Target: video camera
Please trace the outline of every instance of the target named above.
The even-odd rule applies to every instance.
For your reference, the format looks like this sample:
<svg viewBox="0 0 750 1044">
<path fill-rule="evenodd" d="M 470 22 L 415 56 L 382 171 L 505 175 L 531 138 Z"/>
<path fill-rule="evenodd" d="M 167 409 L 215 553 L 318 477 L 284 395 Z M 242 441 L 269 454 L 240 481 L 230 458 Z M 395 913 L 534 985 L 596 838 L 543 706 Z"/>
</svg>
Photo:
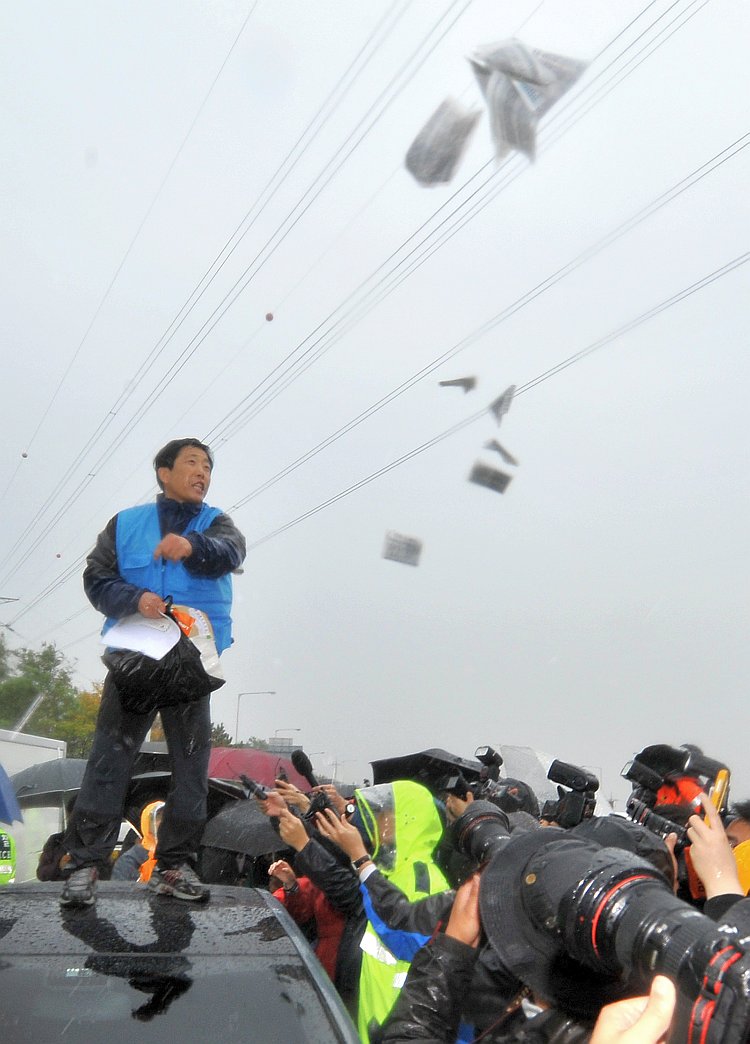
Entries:
<svg viewBox="0 0 750 1044">
<path fill-rule="evenodd" d="M 596 795 L 600 784 L 597 776 L 581 767 L 554 759 L 547 773 L 547 778 L 558 785 L 558 800 L 547 800 L 542 807 L 541 818 L 553 822 L 566 830 L 595 815 Z M 568 787 L 567 793 L 563 788 Z"/>
<path fill-rule="evenodd" d="M 676 835 L 675 854 L 678 859 L 678 872 L 682 894 L 697 900 L 705 898 L 705 890 L 692 865 L 689 850 L 690 843 L 685 823 L 676 822 L 674 817 L 680 812 L 680 818 L 686 820 L 690 814 L 704 814 L 699 795 L 702 791 L 708 793 L 719 813 L 723 812 L 728 796 L 730 772 L 726 765 L 703 754 L 699 747 L 688 745 L 673 747 L 663 743 L 647 747 L 626 764 L 621 774 L 634 785 L 625 809 L 630 818 L 664 839 L 671 834 Z M 670 816 L 659 813 L 660 808 L 670 809 Z"/>
<path fill-rule="evenodd" d="M 708 792 L 718 811 L 722 812 L 728 799 L 730 772 L 724 763 L 706 756 L 698 747 L 686 744 L 679 747 L 662 744 L 655 744 L 647 747 L 626 764 L 621 775 L 633 784 L 633 797 L 650 808 L 668 804 L 681 804 L 690 805 L 693 811 L 701 812 L 702 807 L 697 795 L 702 791 Z"/>
<path fill-rule="evenodd" d="M 664 877 L 648 862 L 619 848 L 604 847 L 554 828 L 514 836 L 502 844 L 500 853 L 484 868 L 480 885 L 480 914 L 484 930 L 501 963 L 552 1007 L 581 1019 L 593 1020 L 604 1003 L 647 992 L 654 973 L 665 973 L 677 984 L 678 1000 L 669 1040 L 683 1044 L 735 1044 L 750 1039 L 750 901 L 739 900 L 719 925 L 673 895 Z"/>
</svg>

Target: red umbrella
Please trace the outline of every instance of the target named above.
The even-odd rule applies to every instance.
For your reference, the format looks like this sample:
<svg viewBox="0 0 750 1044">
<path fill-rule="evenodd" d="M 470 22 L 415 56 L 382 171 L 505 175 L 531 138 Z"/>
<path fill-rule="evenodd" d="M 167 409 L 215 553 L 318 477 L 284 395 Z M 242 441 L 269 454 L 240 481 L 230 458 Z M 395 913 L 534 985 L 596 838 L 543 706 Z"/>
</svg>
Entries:
<svg viewBox="0 0 750 1044">
<path fill-rule="evenodd" d="M 297 772 L 290 760 L 270 752 L 248 748 L 213 747 L 211 751 L 208 772 L 209 777 L 221 779 L 238 779 L 243 773 L 252 779 L 268 787 L 273 787 L 275 780 L 283 769 L 289 781 L 303 791 L 308 792 L 310 787 L 306 780 Z"/>
</svg>

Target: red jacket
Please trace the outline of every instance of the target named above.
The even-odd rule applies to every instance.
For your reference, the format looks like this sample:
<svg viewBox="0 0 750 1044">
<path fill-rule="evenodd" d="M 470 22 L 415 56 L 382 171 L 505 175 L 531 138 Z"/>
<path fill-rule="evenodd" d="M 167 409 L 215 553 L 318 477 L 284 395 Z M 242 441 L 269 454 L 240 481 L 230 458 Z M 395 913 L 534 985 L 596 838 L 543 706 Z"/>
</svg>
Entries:
<svg viewBox="0 0 750 1044">
<path fill-rule="evenodd" d="M 335 983 L 337 956 L 345 922 L 344 916 L 334 909 L 323 892 L 306 876 L 297 877 L 297 888 L 290 892 L 280 889 L 276 890 L 273 894 L 286 908 L 291 917 L 300 925 L 314 918 L 316 924 L 317 940 L 314 950 L 319 960 L 331 979 Z"/>
</svg>

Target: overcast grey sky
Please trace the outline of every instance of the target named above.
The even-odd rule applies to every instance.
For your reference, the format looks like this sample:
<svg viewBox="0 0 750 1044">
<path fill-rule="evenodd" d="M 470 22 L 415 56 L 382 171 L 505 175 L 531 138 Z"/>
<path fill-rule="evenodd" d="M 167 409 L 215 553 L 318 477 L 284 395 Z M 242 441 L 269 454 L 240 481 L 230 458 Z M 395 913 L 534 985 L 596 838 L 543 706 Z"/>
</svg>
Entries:
<svg viewBox="0 0 750 1044">
<path fill-rule="evenodd" d="M 1 469 L 0 595 L 20 598 L 1 612 L 13 643 L 56 642 L 70 659 L 79 685 L 102 679 L 95 614 L 81 593 L 81 560 L 111 515 L 153 494 L 150 459 L 163 441 L 187 434 L 206 437 L 217 450 L 210 502 L 230 511 L 252 548 L 235 588 L 235 647 L 223 657 L 228 684 L 213 696 L 213 716 L 233 733 L 239 691 L 276 690 L 277 697 L 242 697 L 239 734 L 300 738 L 318 768 L 361 779 L 372 759 L 439 745 L 468 756 L 479 743 L 529 745 L 602 771 L 605 792 L 624 793 L 617 773 L 634 752 L 650 742 L 696 742 L 735 771 L 734 797 L 750 797 L 750 771 L 745 764 L 748 612 L 747 349 L 750 8 L 740 0 L 439 0 L 361 3 L 230 1 L 6 4 L 2 18 L 2 256 L 5 441 Z M 517 155 L 495 166 L 485 117 L 451 185 L 421 189 L 403 168 L 403 155 L 422 124 L 447 94 L 481 105 L 465 56 L 475 46 L 516 35 L 529 44 L 590 62 L 578 85 L 541 121 L 535 164 Z M 495 437 L 520 461 L 504 496 L 466 482 L 474 461 L 504 466 L 483 444 Z M 387 529 L 424 541 L 418 569 L 381 558 Z M 511 383 L 520 390 L 500 428 L 484 408 Z M 370 408 L 371 416 L 287 473 L 286 469 Z M 566 267 L 642 211 L 643 218 L 575 267 Z M 601 348 L 535 385 L 534 379 L 600 341 Z M 437 384 L 467 374 L 479 378 L 471 394 Z M 394 467 L 388 466 L 474 415 L 478 418 Z M 424 378 L 388 397 L 424 369 Z"/>
</svg>

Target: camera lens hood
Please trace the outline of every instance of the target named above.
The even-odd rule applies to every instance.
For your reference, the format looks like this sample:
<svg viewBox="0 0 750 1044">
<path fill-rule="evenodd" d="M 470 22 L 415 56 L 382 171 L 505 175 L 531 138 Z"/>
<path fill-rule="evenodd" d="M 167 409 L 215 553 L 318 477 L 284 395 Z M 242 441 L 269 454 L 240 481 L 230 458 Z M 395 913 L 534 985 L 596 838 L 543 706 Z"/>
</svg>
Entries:
<svg viewBox="0 0 750 1044">
<path fill-rule="evenodd" d="M 481 877 L 479 901 L 481 920 L 489 942 L 504 967 L 510 970 L 541 999 L 579 1018 L 593 1019 L 603 1004 L 632 995 L 634 991 L 619 976 L 600 974 L 572 958 L 567 952 L 557 924 L 561 901 L 590 870 L 601 846 L 586 840 L 572 837 L 568 831 L 551 827 L 532 832 L 514 835 L 485 868 Z"/>
</svg>

